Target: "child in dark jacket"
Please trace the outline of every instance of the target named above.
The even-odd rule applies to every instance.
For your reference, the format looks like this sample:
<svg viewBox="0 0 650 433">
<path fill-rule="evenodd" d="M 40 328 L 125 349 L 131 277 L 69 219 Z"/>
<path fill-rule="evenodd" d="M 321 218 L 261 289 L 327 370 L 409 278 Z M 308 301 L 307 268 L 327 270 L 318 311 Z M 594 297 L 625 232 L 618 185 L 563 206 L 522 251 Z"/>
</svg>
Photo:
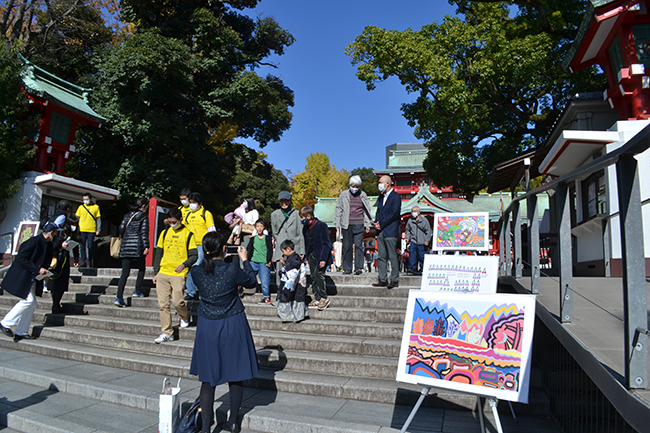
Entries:
<svg viewBox="0 0 650 433">
<path fill-rule="evenodd" d="M 247 248 L 248 255 L 250 263 L 253 269 L 259 276 L 262 288 L 263 299 L 259 303 L 271 305 L 270 294 L 270 271 L 273 249 L 270 236 L 264 233 L 266 228 L 266 221 L 261 218 L 256 221 L 255 226 L 256 232 L 251 235 Z"/>
<path fill-rule="evenodd" d="M 283 322 L 293 321 L 298 322 L 309 316 L 307 306 L 305 302 L 306 294 L 306 266 L 295 251 L 295 244 L 290 240 L 284 240 L 280 246 L 282 252 L 280 276 L 281 285 L 278 289 L 277 300 L 277 309 L 278 315 Z"/>
</svg>

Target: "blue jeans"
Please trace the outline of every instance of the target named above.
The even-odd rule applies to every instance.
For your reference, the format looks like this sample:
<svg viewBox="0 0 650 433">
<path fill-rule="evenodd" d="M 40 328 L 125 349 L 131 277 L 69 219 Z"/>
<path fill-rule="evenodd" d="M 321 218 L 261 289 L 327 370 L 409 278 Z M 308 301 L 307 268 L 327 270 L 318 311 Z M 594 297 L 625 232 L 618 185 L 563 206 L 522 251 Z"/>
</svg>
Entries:
<svg viewBox="0 0 650 433">
<path fill-rule="evenodd" d="M 91 266 L 91 261 L 94 257 L 94 242 L 95 232 L 81 232 L 81 243 L 79 246 L 80 258 L 80 262 L 84 264 L 89 267 Z"/>
<path fill-rule="evenodd" d="M 424 270 L 423 269 L 423 265 L 425 253 L 425 245 L 418 245 L 411 241 L 410 247 L 408 268 L 412 270 L 417 270 L 417 264 L 420 263 L 420 271 Z"/>
<path fill-rule="evenodd" d="M 186 280 L 186 294 L 193 297 L 196 296 L 197 290 L 196 286 L 192 278 L 191 272 L 188 272 Z M 193 266 L 198 266 L 202 263 L 204 256 L 202 245 L 197 245 L 198 260 L 196 262 Z"/>
<path fill-rule="evenodd" d="M 270 289 L 269 291 L 270 283 L 270 268 L 266 266 L 266 263 L 258 263 L 251 261 L 250 262 L 253 269 L 259 276 L 262 288 L 262 293 L 265 298 L 270 298 Z"/>
</svg>

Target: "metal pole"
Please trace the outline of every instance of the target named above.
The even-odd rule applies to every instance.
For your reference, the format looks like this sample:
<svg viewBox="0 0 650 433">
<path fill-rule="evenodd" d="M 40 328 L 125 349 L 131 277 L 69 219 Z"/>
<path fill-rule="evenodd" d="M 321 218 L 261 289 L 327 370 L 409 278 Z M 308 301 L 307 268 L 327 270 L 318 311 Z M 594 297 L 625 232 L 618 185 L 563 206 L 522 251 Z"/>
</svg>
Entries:
<svg viewBox="0 0 650 433">
<path fill-rule="evenodd" d="M 499 223 L 499 276 L 505 276 L 505 234 L 504 236 L 505 228 L 505 216 L 503 216 Z"/>
<path fill-rule="evenodd" d="M 611 277 L 611 257 L 612 253 L 611 248 L 611 241 L 610 234 L 611 220 L 608 218 L 602 220 L 602 229 L 603 249 L 604 265 L 604 269 L 605 277 Z"/>
<path fill-rule="evenodd" d="M 521 202 L 517 201 L 513 209 L 513 223 L 514 245 L 514 274 L 515 278 L 521 278 L 522 276 L 523 265 L 522 258 L 522 245 L 521 222 L 521 208 L 520 203 Z"/>
<path fill-rule="evenodd" d="M 528 232 L 528 240 L 530 251 L 529 260 L 530 258 L 531 272 L 531 293 L 536 294 L 540 294 L 540 251 L 539 228 L 539 224 L 537 196 L 533 195 L 527 199 L 527 214 L 529 223 Z"/>
<path fill-rule="evenodd" d="M 505 249 L 505 275 L 512 276 L 512 248 L 511 225 L 511 217 L 510 213 L 505 213 L 504 216 L 505 217 L 504 222 Z"/>
<path fill-rule="evenodd" d="M 423 401 L 429 392 L 430 388 L 426 387 L 422 387 L 421 394 L 416 404 L 409 415 L 406 422 L 402 428 L 400 432 L 401 433 L 405 433 L 417 412 Z"/>
<path fill-rule="evenodd" d="M 558 230 L 560 286 L 560 321 L 563 323 L 571 323 L 573 316 L 572 266 L 571 231 L 570 200 L 569 199 L 569 186 L 564 183 L 559 185 L 556 191 L 558 218 Z"/>
<path fill-rule="evenodd" d="M 625 368 L 625 382 L 628 389 L 643 389 L 648 388 L 648 335 L 647 303 L 643 233 L 643 219 L 641 205 L 638 166 L 637 160 L 632 156 L 625 155 L 616 163 L 620 220 L 623 274 L 624 318 L 625 334 L 624 338 L 626 363 Z"/>
</svg>

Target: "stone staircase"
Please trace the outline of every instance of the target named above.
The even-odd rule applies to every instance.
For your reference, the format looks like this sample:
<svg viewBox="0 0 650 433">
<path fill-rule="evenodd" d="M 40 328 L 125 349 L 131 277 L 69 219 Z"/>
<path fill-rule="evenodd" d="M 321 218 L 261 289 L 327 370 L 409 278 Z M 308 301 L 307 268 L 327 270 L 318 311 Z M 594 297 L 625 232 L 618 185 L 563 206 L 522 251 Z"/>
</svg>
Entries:
<svg viewBox="0 0 650 433">
<path fill-rule="evenodd" d="M 353 276 L 331 274 L 326 278 L 332 306 L 324 311 L 310 310 L 310 319 L 297 324 L 280 322 L 275 307 L 259 304 L 262 295 L 248 289 L 243 299 L 258 355 L 260 375 L 247 383 L 248 387 L 314 396 L 330 397 L 369 402 L 412 405 L 420 395 L 420 387 L 396 382 L 395 377 L 408 291 L 419 287 L 420 277 L 400 277 L 400 288 L 390 289 L 372 287 L 376 274 Z M 127 309 L 113 306 L 120 269 L 72 269 L 70 291 L 62 298 L 65 314 L 51 315 L 51 300 L 48 294 L 38 300 L 38 306 L 33 319 L 33 333 L 39 339 L 17 343 L 7 338 L 0 338 L 0 347 L 128 370 L 167 376 L 197 379 L 188 373 L 196 327 L 175 328 L 176 341 L 156 345 L 153 340 L 160 332 L 156 291 L 151 281 L 153 272 L 148 269 L 145 282 L 150 292 L 147 298 L 126 298 Z M 460 393 L 440 391 L 427 397 L 423 406 L 457 410 L 473 409 L 477 398 Z M 517 413 L 546 415 L 545 394 L 536 387 L 534 371 L 529 405 L 516 405 Z M 17 302 L 15 297 L 4 293 L 0 298 L 0 318 Z M 132 293 L 136 277 L 134 272 L 128 280 L 125 296 Z M 197 302 L 189 302 L 190 311 L 196 311 Z"/>
</svg>

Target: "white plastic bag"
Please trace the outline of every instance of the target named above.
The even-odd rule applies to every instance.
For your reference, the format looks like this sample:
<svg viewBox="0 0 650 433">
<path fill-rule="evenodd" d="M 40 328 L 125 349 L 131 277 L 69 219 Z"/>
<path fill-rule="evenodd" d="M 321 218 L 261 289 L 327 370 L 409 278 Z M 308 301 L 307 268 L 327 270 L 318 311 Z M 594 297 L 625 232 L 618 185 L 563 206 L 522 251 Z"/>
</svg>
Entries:
<svg viewBox="0 0 650 433">
<path fill-rule="evenodd" d="M 179 394 L 180 392 L 180 377 L 176 387 L 171 387 L 171 382 L 169 378 L 164 378 L 162 392 L 159 397 L 159 433 L 174 433 L 179 422 L 180 408 Z"/>
</svg>

